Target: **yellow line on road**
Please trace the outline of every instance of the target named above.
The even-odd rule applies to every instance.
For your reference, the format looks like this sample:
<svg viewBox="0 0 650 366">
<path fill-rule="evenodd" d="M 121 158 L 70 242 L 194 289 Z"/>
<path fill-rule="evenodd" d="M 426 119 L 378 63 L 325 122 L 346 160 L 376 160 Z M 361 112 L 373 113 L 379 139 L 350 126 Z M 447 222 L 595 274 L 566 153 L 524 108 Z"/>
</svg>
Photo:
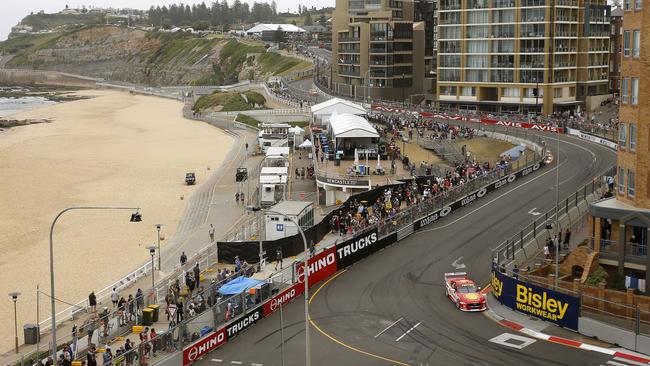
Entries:
<svg viewBox="0 0 650 366">
<path fill-rule="evenodd" d="M 409 364 L 398 361 L 365 351 L 359 349 L 345 343 L 337 339 L 323 331 L 312 319 L 309 314 L 309 321 L 311 325 L 323 335 L 331 340 L 336 343 L 344 347 L 361 354 L 388 362 L 393 363 L 398 365 L 409 366 Z M 343 269 L 326 281 L 313 293 L 308 302 L 310 304 L 322 288 L 326 286 L 330 282 L 346 271 L 346 269 Z"/>
</svg>

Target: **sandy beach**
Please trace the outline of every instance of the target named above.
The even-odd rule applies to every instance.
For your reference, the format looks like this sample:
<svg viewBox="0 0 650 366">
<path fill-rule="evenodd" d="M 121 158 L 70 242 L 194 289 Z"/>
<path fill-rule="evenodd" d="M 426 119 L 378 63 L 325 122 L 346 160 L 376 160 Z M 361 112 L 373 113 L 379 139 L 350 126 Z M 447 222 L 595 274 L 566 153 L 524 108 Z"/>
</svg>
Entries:
<svg viewBox="0 0 650 366">
<path fill-rule="evenodd" d="M 86 297 L 90 291 L 103 288 L 150 258 L 146 247 L 156 242 L 157 234 L 154 224 L 162 223 L 164 237 L 171 238 L 178 224 L 187 201 L 179 199 L 182 194 L 187 199 L 197 186 L 185 186 L 184 179 L 186 172 L 194 171 L 200 184 L 212 170 L 221 164 L 233 142 L 232 138 L 220 130 L 201 122 L 187 120 L 182 117 L 182 104 L 176 101 L 153 97 L 131 95 L 125 92 L 92 90 L 80 92 L 95 98 L 63 103 L 13 115 L 16 119 L 49 118 L 54 122 L 13 128 L 0 134 L 0 249 L 0 295 L 0 324 L 13 324 L 12 302 L 6 294 L 14 290 L 23 293 L 18 301 L 18 318 L 19 336 L 22 343 L 22 324 L 36 322 L 36 287 L 39 283 L 42 291 L 49 293 L 49 271 L 48 242 L 49 226 L 57 212 L 66 207 L 77 205 L 141 206 L 142 223 L 129 223 L 130 211 L 73 211 L 64 215 L 57 224 L 54 235 L 57 296 L 62 301 L 74 303 Z M 13 347 L 13 327 L 4 327 L 0 334 L 0 351 L 6 351 Z M 49 300 L 41 295 L 41 318 L 49 317 Z M 67 305 L 59 303 L 56 310 L 63 310 Z"/>
</svg>

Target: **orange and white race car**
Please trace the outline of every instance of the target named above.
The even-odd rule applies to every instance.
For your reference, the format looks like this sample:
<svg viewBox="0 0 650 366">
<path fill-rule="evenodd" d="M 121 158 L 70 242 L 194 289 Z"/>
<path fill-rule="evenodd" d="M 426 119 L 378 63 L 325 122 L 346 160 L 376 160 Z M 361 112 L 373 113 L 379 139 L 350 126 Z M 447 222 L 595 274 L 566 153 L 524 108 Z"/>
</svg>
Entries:
<svg viewBox="0 0 650 366">
<path fill-rule="evenodd" d="M 454 273 L 445 273 L 444 275 L 447 297 L 462 311 L 483 311 L 487 309 L 487 305 L 485 295 L 480 292 L 480 287 L 477 287 L 474 281 L 469 278 L 465 272 L 456 272 Z"/>
</svg>

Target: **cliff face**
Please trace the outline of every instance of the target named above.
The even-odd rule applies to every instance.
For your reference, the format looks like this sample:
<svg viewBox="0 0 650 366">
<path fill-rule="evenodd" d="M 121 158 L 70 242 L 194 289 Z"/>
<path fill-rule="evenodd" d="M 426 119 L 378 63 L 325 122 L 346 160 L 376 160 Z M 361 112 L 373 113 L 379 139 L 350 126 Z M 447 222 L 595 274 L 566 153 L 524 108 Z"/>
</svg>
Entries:
<svg viewBox="0 0 650 366">
<path fill-rule="evenodd" d="M 120 81 L 157 86 L 164 85 L 215 85 L 235 83 L 253 77 L 258 78 L 310 66 L 303 61 L 266 52 L 262 44 L 241 43 L 237 40 L 215 36 L 199 36 L 181 32 L 173 33 L 147 32 L 133 28 L 110 26 L 86 26 L 81 28 L 56 35 L 38 36 L 23 36 L 34 38 L 12 39 L 0 45 L 0 51 L 13 50 L 15 55 L 4 67 L 50 70 L 79 74 L 114 81 Z M 263 55 L 258 62 L 257 55 Z"/>
</svg>

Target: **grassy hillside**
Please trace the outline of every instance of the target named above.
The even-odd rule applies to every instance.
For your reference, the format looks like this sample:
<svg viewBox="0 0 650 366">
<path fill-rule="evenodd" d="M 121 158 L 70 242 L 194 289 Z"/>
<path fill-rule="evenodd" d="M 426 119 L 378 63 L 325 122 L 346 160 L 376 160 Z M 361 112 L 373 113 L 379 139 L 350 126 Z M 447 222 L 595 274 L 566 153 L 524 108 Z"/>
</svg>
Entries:
<svg viewBox="0 0 650 366">
<path fill-rule="evenodd" d="M 66 27 L 72 25 L 80 25 L 103 24 L 103 15 L 95 13 L 77 14 L 65 14 L 55 13 L 53 14 L 32 14 L 25 17 L 21 22 L 23 25 L 32 26 L 34 31 L 39 31 L 45 29 L 53 29 L 59 27 Z"/>
<path fill-rule="evenodd" d="M 6 67 L 30 68 L 61 71 L 114 80 L 153 85 L 227 85 L 250 79 L 260 79 L 272 75 L 277 75 L 311 66 L 308 62 L 274 53 L 267 53 L 262 42 L 210 36 L 206 37 L 184 32 L 147 32 L 143 30 L 116 26 L 90 25 L 71 28 L 59 33 L 20 36 L 0 43 L 0 53 L 14 55 Z"/>
<path fill-rule="evenodd" d="M 27 51 L 32 51 L 54 39 L 59 37 L 61 33 L 48 33 L 46 34 L 21 35 L 11 38 L 3 42 L 0 42 L 0 53 L 7 54 L 16 54 Z"/>
</svg>

